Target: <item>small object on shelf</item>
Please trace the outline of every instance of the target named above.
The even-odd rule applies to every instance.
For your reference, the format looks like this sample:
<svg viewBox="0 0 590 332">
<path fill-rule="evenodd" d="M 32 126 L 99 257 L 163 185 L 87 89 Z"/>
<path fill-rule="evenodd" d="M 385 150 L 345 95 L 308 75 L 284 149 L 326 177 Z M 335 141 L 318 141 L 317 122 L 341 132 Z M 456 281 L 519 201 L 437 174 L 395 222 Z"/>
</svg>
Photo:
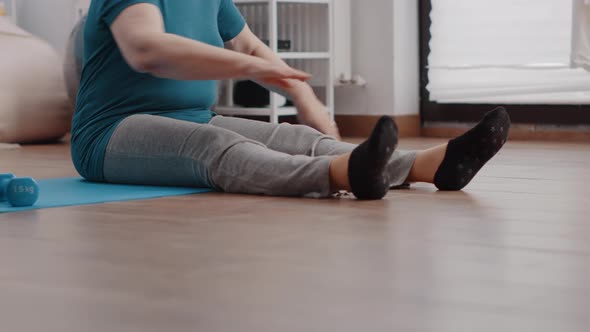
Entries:
<svg viewBox="0 0 590 332">
<path fill-rule="evenodd" d="M 37 202 L 39 195 L 39 186 L 33 178 L 17 178 L 12 174 L 0 174 L 0 202 L 7 202 L 16 207 L 21 207 L 32 206 Z"/>
<path fill-rule="evenodd" d="M 266 107 L 270 105 L 270 93 L 267 89 L 253 81 L 247 80 L 245 81 L 240 81 L 235 84 L 233 91 L 233 100 L 234 104 L 239 106 L 246 107 Z M 281 96 L 279 101 L 277 104 L 278 107 L 284 106 L 286 102 L 286 98 Z"/>
<path fill-rule="evenodd" d="M 291 51 L 292 47 L 292 43 L 291 40 L 284 40 L 280 39 L 276 42 L 278 42 L 277 47 L 278 47 L 278 51 Z M 270 45 L 269 40 L 263 40 L 264 43 L 268 46 Z"/>
</svg>

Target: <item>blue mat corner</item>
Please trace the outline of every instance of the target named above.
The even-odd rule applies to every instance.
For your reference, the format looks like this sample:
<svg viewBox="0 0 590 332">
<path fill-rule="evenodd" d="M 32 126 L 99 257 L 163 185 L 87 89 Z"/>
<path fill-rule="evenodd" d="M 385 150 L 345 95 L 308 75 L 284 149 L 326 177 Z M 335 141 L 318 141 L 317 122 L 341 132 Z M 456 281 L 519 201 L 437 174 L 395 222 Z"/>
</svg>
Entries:
<svg viewBox="0 0 590 332">
<path fill-rule="evenodd" d="M 34 206 L 28 207 L 12 207 L 7 203 L 4 202 L 0 203 L 0 213 L 16 212 L 23 211 L 49 208 L 96 204 L 111 202 L 161 198 L 164 197 L 186 195 L 211 192 L 214 190 L 201 188 L 188 188 L 122 185 L 113 184 L 95 183 L 89 182 L 81 178 L 61 178 L 57 179 L 49 179 L 39 180 L 39 200 Z"/>
</svg>

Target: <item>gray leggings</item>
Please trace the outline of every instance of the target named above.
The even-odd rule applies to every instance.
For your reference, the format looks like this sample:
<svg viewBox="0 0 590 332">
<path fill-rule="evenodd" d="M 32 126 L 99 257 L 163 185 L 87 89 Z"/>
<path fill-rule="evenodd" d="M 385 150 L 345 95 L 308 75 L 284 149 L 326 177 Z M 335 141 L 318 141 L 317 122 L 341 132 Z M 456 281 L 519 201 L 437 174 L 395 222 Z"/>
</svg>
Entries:
<svg viewBox="0 0 590 332">
<path fill-rule="evenodd" d="M 335 156 L 353 151 L 355 145 L 338 141 L 307 126 L 284 124 L 276 125 L 264 122 L 217 116 L 208 124 L 200 124 L 152 115 L 133 115 L 122 121 L 116 129 L 108 144 L 104 162 L 104 175 L 107 182 L 129 184 L 207 187 L 226 192 L 283 196 L 327 197 L 333 194 L 330 188 L 329 169 L 331 161 Z M 415 159 L 415 152 L 396 151 L 388 167 L 392 186 L 404 184 Z"/>
</svg>

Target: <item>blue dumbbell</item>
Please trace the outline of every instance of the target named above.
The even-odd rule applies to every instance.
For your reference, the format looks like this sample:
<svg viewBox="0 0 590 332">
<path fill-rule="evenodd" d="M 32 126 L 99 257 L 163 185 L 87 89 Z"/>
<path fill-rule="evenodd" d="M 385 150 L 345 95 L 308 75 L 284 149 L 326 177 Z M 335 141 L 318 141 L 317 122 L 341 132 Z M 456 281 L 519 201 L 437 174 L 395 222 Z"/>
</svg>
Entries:
<svg viewBox="0 0 590 332">
<path fill-rule="evenodd" d="M 39 186 L 33 178 L 17 178 L 12 174 L 0 174 L 0 202 L 7 202 L 16 207 L 22 207 L 33 206 L 36 202 L 39 196 Z"/>
</svg>

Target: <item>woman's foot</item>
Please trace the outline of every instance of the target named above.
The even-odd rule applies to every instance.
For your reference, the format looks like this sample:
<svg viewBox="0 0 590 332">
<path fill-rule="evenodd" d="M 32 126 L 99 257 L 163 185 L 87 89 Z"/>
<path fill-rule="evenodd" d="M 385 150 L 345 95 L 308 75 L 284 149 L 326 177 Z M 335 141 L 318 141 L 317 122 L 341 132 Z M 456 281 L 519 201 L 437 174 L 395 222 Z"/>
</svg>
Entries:
<svg viewBox="0 0 590 332">
<path fill-rule="evenodd" d="M 445 144 L 417 152 L 415 161 L 406 180 L 407 183 L 421 182 L 430 183 L 434 183 L 434 178 L 436 173 L 444 158 L 448 144 Z"/>
<path fill-rule="evenodd" d="M 398 140 L 398 130 L 396 124 L 390 117 L 384 116 L 378 122 L 368 140 L 361 144 L 351 153 L 348 165 L 348 178 L 351 190 L 356 197 L 361 200 L 377 200 L 383 198 L 389 190 L 390 183 L 386 167 L 397 146 Z"/>
<path fill-rule="evenodd" d="M 479 171 L 503 146 L 507 139 L 511 123 L 509 116 L 504 108 L 500 107 L 487 113 L 480 123 L 463 135 L 449 141 L 444 157 L 433 178 L 433 182 L 438 189 L 447 191 L 452 190 L 461 190 L 468 184 Z"/>
</svg>

